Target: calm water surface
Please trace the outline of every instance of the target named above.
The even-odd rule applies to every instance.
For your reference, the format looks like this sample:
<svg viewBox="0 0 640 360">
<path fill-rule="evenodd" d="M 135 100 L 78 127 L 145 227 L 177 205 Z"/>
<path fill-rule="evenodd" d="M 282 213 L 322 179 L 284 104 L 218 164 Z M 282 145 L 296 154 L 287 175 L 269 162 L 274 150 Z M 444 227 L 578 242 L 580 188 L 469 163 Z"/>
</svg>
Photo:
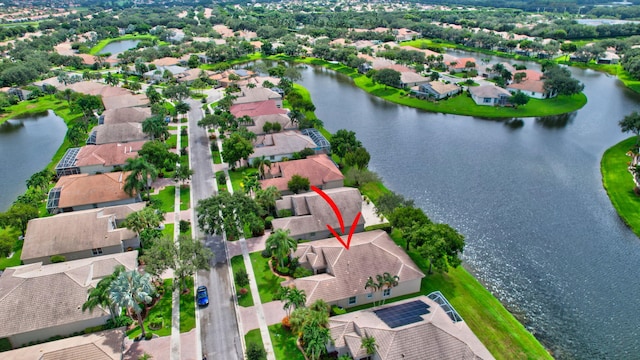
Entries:
<svg viewBox="0 0 640 360">
<path fill-rule="evenodd" d="M 465 264 L 558 358 L 595 359 L 640 359 L 640 311 L 640 271 L 637 265 L 640 258 L 640 240 L 623 225 L 602 188 L 599 164 L 603 151 L 628 136 L 620 132 L 617 122 L 631 112 L 640 108 L 640 97 L 624 88 L 615 78 L 589 70 L 571 69 L 584 84 L 589 103 L 578 112 L 565 116 L 522 119 L 522 127 L 510 126 L 511 120 L 494 121 L 470 117 L 430 113 L 396 105 L 371 96 L 352 85 L 350 79 L 332 71 L 308 67 L 303 72 L 302 85 L 310 90 L 317 114 L 331 133 L 343 127 L 355 131 L 372 156 L 370 167 L 381 175 L 389 188 L 413 199 L 434 221 L 450 223 L 466 236 Z"/>
<path fill-rule="evenodd" d="M 18 195 L 23 193 L 26 189 L 25 181 L 33 174 L 43 169 L 50 161 L 62 142 L 66 132 L 66 126 L 63 120 L 52 112 L 48 111 L 40 114 L 32 114 L 26 117 L 14 118 L 7 121 L 0 125 L 0 174 L 0 183 L 3 189 L 0 193 L 0 211 L 4 211 L 8 208 Z"/>
<path fill-rule="evenodd" d="M 105 54 L 109 53 L 114 56 L 125 51 L 129 49 L 135 48 L 140 41 L 138 40 L 123 40 L 119 41 L 115 41 L 110 43 L 103 48 L 98 54 Z"/>
</svg>

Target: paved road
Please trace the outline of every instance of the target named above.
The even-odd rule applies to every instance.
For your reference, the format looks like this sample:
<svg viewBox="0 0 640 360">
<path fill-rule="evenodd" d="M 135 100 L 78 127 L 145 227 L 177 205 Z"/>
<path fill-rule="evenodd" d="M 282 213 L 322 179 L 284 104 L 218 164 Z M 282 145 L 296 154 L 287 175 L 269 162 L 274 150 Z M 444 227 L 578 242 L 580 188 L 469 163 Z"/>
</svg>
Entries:
<svg viewBox="0 0 640 360">
<path fill-rule="evenodd" d="M 243 353 L 237 321 L 230 281 L 230 277 L 223 239 L 219 236 L 204 236 L 197 228 L 197 217 L 193 217 L 195 234 L 200 238 L 204 238 L 205 243 L 215 252 L 215 258 L 210 271 L 199 271 L 197 277 L 198 285 L 208 286 L 210 303 L 208 307 L 198 311 L 201 333 L 203 355 L 210 359 L 238 360 L 243 359 Z M 210 197 L 214 194 L 215 179 L 213 171 L 211 154 L 209 148 L 208 135 L 205 130 L 197 126 L 197 122 L 203 117 L 200 101 L 191 100 L 187 102 L 191 107 L 189 114 L 189 148 L 191 165 L 194 170 L 191 186 L 193 205 L 197 205 L 198 200 Z M 217 100 L 210 97 L 210 101 Z"/>
</svg>

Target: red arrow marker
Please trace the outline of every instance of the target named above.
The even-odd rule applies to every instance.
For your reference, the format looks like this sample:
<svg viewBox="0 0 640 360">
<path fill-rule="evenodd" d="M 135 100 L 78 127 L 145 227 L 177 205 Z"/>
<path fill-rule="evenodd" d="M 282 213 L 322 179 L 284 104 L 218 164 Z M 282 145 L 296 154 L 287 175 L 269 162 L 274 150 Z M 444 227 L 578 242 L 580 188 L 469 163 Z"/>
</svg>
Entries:
<svg viewBox="0 0 640 360">
<path fill-rule="evenodd" d="M 334 201 L 323 191 L 315 186 L 311 186 L 311 190 L 319 194 L 330 206 L 334 212 L 337 218 L 340 225 L 341 231 L 343 235 L 345 231 L 343 218 L 341 213 Z M 346 243 L 329 224 L 326 225 L 329 230 L 347 250 L 349 249 L 352 236 L 355 230 L 357 224 L 361 215 L 360 211 L 356 216 L 353 223 L 348 236 Z"/>
</svg>

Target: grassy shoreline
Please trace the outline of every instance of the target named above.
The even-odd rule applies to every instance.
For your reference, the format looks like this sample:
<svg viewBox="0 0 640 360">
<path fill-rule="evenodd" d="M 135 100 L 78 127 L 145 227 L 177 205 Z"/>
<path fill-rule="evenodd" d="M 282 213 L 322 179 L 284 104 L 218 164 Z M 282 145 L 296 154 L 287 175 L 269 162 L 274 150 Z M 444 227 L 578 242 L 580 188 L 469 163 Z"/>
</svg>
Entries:
<svg viewBox="0 0 640 360">
<path fill-rule="evenodd" d="M 639 238 L 640 236 L 640 197 L 635 194 L 633 190 L 635 186 L 631 174 L 627 169 L 628 163 L 632 160 L 626 154 L 629 150 L 636 142 L 636 137 L 634 136 L 618 143 L 605 151 L 601 160 L 601 170 L 603 186 L 606 191 L 611 202 L 620 217 Z"/>
<path fill-rule="evenodd" d="M 121 36 L 115 38 L 111 38 L 102 40 L 92 47 L 89 53 L 91 55 L 96 55 L 105 47 L 109 44 L 113 42 L 128 40 L 150 40 L 157 39 L 157 37 L 152 35 L 146 35 L 129 34 Z"/>
</svg>

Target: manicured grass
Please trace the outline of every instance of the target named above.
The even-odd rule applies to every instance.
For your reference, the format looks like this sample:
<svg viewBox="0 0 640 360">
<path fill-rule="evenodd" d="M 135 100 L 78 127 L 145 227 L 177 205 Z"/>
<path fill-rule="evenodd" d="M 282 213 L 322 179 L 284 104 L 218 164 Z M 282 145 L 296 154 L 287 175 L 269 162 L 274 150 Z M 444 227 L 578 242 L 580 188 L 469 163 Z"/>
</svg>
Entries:
<svg viewBox="0 0 640 360">
<path fill-rule="evenodd" d="M 452 114 L 493 118 L 531 117 L 557 115 L 578 110 L 586 104 L 587 98 L 583 93 L 570 96 L 559 96 L 555 98 L 542 100 L 538 99 L 530 99 L 528 104 L 516 108 L 512 107 L 497 107 L 476 105 L 469 95 L 462 94 L 443 101 L 434 102 L 419 99 L 405 95 L 407 91 L 384 86 L 379 84 L 375 84 L 365 76 L 361 76 L 354 79 L 356 85 L 371 94 L 399 104 L 434 112 L 448 113 Z"/>
<path fill-rule="evenodd" d="M 173 238 L 174 236 L 174 228 L 176 226 L 172 223 L 168 223 L 164 225 L 164 229 L 162 231 L 163 235 L 166 236 Z"/>
<path fill-rule="evenodd" d="M 245 307 L 249 307 L 254 305 L 253 298 L 251 291 L 249 286 L 244 287 L 249 291 L 244 295 L 237 294 L 238 298 L 238 305 Z M 235 282 L 235 276 L 236 272 L 243 268 L 246 272 L 246 269 L 242 255 L 238 255 L 231 258 L 232 272 L 233 272 L 234 280 Z M 239 291 L 241 287 L 236 283 L 235 286 L 237 291 Z"/>
<path fill-rule="evenodd" d="M 176 211 L 174 210 L 175 200 L 175 186 L 168 186 L 163 189 L 159 191 L 159 193 L 155 195 L 151 195 L 151 198 L 158 199 L 161 203 L 161 210 L 166 213 Z"/>
<path fill-rule="evenodd" d="M 177 136 L 176 134 L 172 134 L 165 142 L 165 143 L 168 147 L 172 149 L 177 148 Z"/>
<path fill-rule="evenodd" d="M 180 141 L 181 145 L 181 149 L 184 149 L 188 147 L 189 146 L 188 135 L 181 135 Z"/>
<path fill-rule="evenodd" d="M 159 336 L 167 336 L 171 334 L 172 301 L 172 286 L 173 282 L 171 278 L 164 280 L 164 287 L 165 291 L 161 298 L 149 312 L 147 317 L 143 321 L 143 323 L 147 332 L 151 331 Z M 164 320 L 162 329 L 157 330 L 150 330 L 148 326 L 150 317 L 151 318 L 157 313 L 161 314 Z M 142 333 L 139 325 L 126 332 L 130 339 L 133 339 Z M 136 325 L 137 321 L 135 321 Z"/>
<path fill-rule="evenodd" d="M 243 181 L 245 175 L 256 173 L 258 170 L 254 168 L 244 168 L 240 169 L 237 169 L 233 171 L 229 171 L 229 174 L 234 192 L 244 192 Z"/>
<path fill-rule="evenodd" d="M 180 209 L 181 211 L 190 209 L 190 186 L 188 185 L 181 185 L 180 188 Z"/>
<path fill-rule="evenodd" d="M 628 72 L 624 71 L 621 70 L 618 74 L 618 78 L 628 87 L 635 92 L 640 93 L 640 80 L 635 79 L 631 77 L 631 76 Z"/>
<path fill-rule="evenodd" d="M 187 332 L 194 328 L 196 323 L 195 298 L 194 280 L 193 277 L 189 277 L 186 281 L 188 289 L 191 290 L 187 293 L 180 293 L 180 332 L 183 333 Z"/>
<path fill-rule="evenodd" d="M 9 237 L 15 239 L 12 249 L 14 253 L 10 258 L 0 257 L 0 270 L 4 270 L 5 268 L 15 266 L 19 266 L 21 263 L 20 257 L 21 255 L 23 240 L 18 240 L 18 236 L 21 235 L 19 231 L 11 227 L 6 228 L 0 228 L 0 235 L 8 234 Z"/>
<path fill-rule="evenodd" d="M 280 324 L 275 324 L 268 327 L 274 350 L 274 354 L 277 360 L 304 360 L 305 358 L 296 345 L 296 337 L 288 330 Z"/>
<path fill-rule="evenodd" d="M 381 182 L 371 182 L 373 183 L 368 183 L 364 185 L 360 188 L 362 194 L 365 195 L 375 203 L 379 197 L 390 192 Z"/>
<path fill-rule="evenodd" d="M 553 359 L 550 355 L 532 334 L 486 289 L 469 273 L 462 266 L 443 274 L 436 273 L 426 276 L 421 282 L 421 293 L 425 295 L 437 290 L 443 294 L 475 334 L 496 359 Z M 410 250 L 409 255 L 426 275 L 429 263 L 414 251 Z M 396 243 L 404 248 L 405 242 L 400 237 L 398 231 L 393 231 L 392 237 Z"/>
<path fill-rule="evenodd" d="M 260 330 L 261 329 L 254 329 L 250 331 L 245 335 L 245 344 L 248 348 L 248 344 L 253 343 L 257 343 L 260 347 L 264 348 L 262 337 Z"/>
<path fill-rule="evenodd" d="M 222 163 L 220 153 L 217 151 L 212 153 L 213 159 L 213 163 L 216 164 L 220 164 Z"/>
<path fill-rule="evenodd" d="M 285 280 L 277 276 L 270 270 L 268 263 L 269 259 L 262 257 L 260 252 L 250 253 L 250 256 L 255 275 L 261 302 L 265 303 L 273 301 L 273 295 L 277 293 L 277 292 L 280 287 L 280 283 Z"/>
<path fill-rule="evenodd" d="M 633 181 L 632 175 L 627 168 L 631 158 L 626 154 L 636 142 L 636 137 L 634 136 L 623 141 L 606 150 L 601 161 L 601 171 L 603 179 L 603 185 L 614 207 L 622 219 L 631 229 L 636 235 L 640 236 L 640 197 L 634 193 L 635 184 Z"/>
</svg>

